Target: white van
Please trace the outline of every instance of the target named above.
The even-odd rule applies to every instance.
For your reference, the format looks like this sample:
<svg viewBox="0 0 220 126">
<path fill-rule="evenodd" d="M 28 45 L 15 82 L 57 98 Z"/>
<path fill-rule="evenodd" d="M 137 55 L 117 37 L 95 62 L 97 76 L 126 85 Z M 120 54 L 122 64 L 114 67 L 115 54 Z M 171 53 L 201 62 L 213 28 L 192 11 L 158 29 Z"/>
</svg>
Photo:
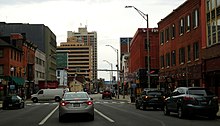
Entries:
<svg viewBox="0 0 220 126">
<path fill-rule="evenodd" d="M 56 100 L 54 101 L 59 102 L 62 98 L 63 94 L 68 90 L 61 88 L 57 89 L 43 89 L 39 90 L 36 94 L 32 94 L 31 96 L 31 100 L 35 103 L 36 103 L 40 100 Z"/>
</svg>

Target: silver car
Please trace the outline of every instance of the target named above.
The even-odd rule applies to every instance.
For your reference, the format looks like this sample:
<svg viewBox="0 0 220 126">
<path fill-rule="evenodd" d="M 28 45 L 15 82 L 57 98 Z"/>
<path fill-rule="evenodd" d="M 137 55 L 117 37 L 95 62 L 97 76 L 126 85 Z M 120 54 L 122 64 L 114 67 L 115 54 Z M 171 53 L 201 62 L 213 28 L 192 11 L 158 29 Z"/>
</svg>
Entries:
<svg viewBox="0 0 220 126">
<path fill-rule="evenodd" d="M 61 122 L 66 118 L 70 118 L 72 114 L 73 115 L 77 115 L 75 116 L 82 115 L 88 115 L 88 119 L 91 121 L 95 120 L 94 119 L 94 108 L 93 99 L 89 96 L 87 92 L 66 92 L 63 97 L 64 98 L 60 101 L 59 108 L 59 121 Z"/>
</svg>

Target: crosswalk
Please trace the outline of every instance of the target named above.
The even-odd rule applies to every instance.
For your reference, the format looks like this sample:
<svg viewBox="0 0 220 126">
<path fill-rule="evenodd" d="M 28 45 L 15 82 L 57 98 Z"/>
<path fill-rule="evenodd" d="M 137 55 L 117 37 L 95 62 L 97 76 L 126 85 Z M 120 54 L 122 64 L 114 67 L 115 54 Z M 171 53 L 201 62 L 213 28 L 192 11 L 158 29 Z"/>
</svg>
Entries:
<svg viewBox="0 0 220 126">
<path fill-rule="evenodd" d="M 128 102 L 118 101 L 94 101 L 94 104 L 125 104 Z M 35 106 L 40 105 L 57 105 L 60 103 L 56 102 L 47 102 L 33 103 L 29 102 L 31 103 L 26 103 L 27 106 L 30 106 L 37 105 Z"/>
</svg>

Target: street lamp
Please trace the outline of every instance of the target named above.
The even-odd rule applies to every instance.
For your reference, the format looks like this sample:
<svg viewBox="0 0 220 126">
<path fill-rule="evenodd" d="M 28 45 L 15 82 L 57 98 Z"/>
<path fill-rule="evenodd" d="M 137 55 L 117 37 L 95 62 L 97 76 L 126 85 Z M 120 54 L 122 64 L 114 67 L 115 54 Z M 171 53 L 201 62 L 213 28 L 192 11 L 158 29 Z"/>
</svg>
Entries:
<svg viewBox="0 0 220 126">
<path fill-rule="evenodd" d="M 149 43 L 150 45 L 149 40 L 149 25 L 148 14 L 146 14 L 141 11 L 135 7 L 133 6 L 125 6 L 125 8 L 133 8 L 146 20 L 147 24 L 147 69 L 148 83 L 148 88 L 150 88 L 150 46 Z"/>
<path fill-rule="evenodd" d="M 103 60 L 103 61 L 108 63 L 109 64 L 111 68 L 110 76 L 110 80 L 111 90 L 112 88 L 112 83 L 113 71 L 112 73 L 113 69 L 112 63 L 111 63 L 108 61 L 107 60 Z"/>
<path fill-rule="evenodd" d="M 117 66 L 117 82 L 118 84 L 119 80 L 119 64 L 118 53 L 118 49 L 117 49 L 110 45 L 106 45 L 106 46 L 110 46 L 117 54 L 117 63 L 116 68 Z M 119 85 L 117 84 L 117 89 L 118 89 L 117 94 L 118 100 L 119 98 Z"/>
</svg>

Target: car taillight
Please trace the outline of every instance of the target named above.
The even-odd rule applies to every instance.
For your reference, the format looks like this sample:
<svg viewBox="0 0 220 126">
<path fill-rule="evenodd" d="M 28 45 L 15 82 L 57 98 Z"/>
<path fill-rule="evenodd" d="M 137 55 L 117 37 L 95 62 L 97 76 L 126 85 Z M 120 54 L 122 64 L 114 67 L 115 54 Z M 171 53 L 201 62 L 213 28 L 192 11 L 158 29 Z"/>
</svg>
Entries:
<svg viewBox="0 0 220 126">
<path fill-rule="evenodd" d="M 188 101 L 195 100 L 195 98 L 193 97 L 186 96 L 182 98 L 184 99 L 182 100 Z"/>
<path fill-rule="evenodd" d="M 67 106 L 65 105 L 69 104 L 69 102 L 63 101 L 61 102 L 60 103 L 61 106 Z"/>
<path fill-rule="evenodd" d="M 218 97 L 216 96 L 212 98 L 214 99 L 212 100 L 218 100 Z"/>
<path fill-rule="evenodd" d="M 91 101 L 87 101 L 87 105 L 92 105 L 94 103 Z"/>
</svg>

